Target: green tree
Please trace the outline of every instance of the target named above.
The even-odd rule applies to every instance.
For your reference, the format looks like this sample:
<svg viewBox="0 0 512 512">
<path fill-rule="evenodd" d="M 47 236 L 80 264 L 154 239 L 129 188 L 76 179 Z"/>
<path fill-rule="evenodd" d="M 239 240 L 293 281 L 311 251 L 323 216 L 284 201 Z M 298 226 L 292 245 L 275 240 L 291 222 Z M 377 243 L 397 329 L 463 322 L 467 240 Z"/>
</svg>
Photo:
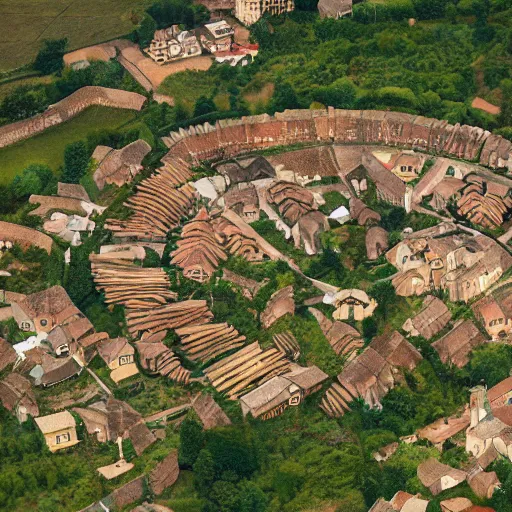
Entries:
<svg viewBox="0 0 512 512">
<path fill-rule="evenodd" d="M 211 500 L 217 505 L 220 512 L 239 512 L 239 500 L 240 498 L 238 490 L 235 484 L 231 482 L 219 480 L 213 484 L 210 491 L 209 498 Z"/>
<path fill-rule="evenodd" d="M 0 118 L 4 118 L 10 121 L 15 121 L 27 118 L 45 110 L 48 105 L 48 98 L 44 87 L 37 87 L 21 86 L 16 88 L 1 101 L 0 108 Z"/>
<path fill-rule="evenodd" d="M 64 154 L 64 167 L 62 177 L 62 181 L 66 183 L 79 183 L 80 179 L 84 176 L 87 170 L 90 156 L 86 144 L 82 141 L 76 141 L 78 142 L 71 143 L 66 146 Z"/>
<path fill-rule="evenodd" d="M 386 319 L 388 315 L 390 307 L 396 300 L 396 293 L 391 281 L 379 281 L 374 284 L 368 291 L 368 295 L 372 297 L 377 301 L 378 305 L 378 310 L 384 319 Z"/>
<path fill-rule="evenodd" d="M 42 74 L 46 75 L 60 72 L 64 67 L 63 57 L 65 53 L 67 44 L 67 39 L 60 39 L 56 40 L 45 40 L 42 47 L 37 54 L 34 64 L 34 68 Z"/>
<path fill-rule="evenodd" d="M 201 449 L 193 465 L 194 479 L 196 488 L 201 495 L 208 496 L 208 492 L 212 485 L 215 479 L 215 473 L 213 457 L 209 451 L 205 449 Z"/>
<path fill-rule="evenodd" d="M 194 117 L 205 115 L 216 111 L 217 109 L 215 104 L 212 98 L 208 98 L 204 96 L 200 96 L 197 100 L 195 104 L 194 111 Z"/>
<path fill-rule="evenodd" d="M 342 78 L 337 80 L 327 87 L 320 87 L 313 92 L 313 99 L 327 106 L 338 108 L 348 109 L 353 107 L 356 97 L 356 88 L 352 81 L 346 78 Z"/>
<path fill-rule="evenodd" d="M 154 19 L 150 15 L 146 13 L 142 19 L 136 31 L 139 44 L 143 48 L 147 47 L 151 42 L 153 40 L 154 34 L 157 29 L 157 25 Z"/>
<path fill-rule="evenodd" d="M 507 345 L 495 344 L 485 344 L 474 351 L 470 361 L 469 368 L 470 376 L 473 383 L 478 384 L 483 380 L 488 387 L 494 386 L 502 380 L 508 377 L 512 368 L 512 347 Z"/>
<path fill-rule="evenodd" d="M 512 126 L 512 79 L 502 80 L 501 85 L 502 94 L 501 111 L 498 120 L 499 124 L 503 127 L 508 126 Z"/>
<path fill-rule="evenodd" d="M 292 460 L 288 460 L 280 464 L 273 477 L 273 486 L 279 498 L 280 502 L 284 504 L 290 502 L 301 488 L 306 478 L 306 469 L 300 464 Z"/>
<path fill-rule="evenodd" d="M 274 92 L 270 104 L 270 109 L 272 113 L 281 112 L 287 109 L 295 109 L 300 107 L 296 94 L 293 88 L 290 84 L 286 82 L 278 81 L 275 85 Z"/>
<path fill-rule="evenodd" d="M 367 317 L 363 319 L 362 323 L 363 337 L 368 341 L 375 337 L 377 333 L 377 325 L 373 317 Z"/>
<path fill-rule="evenodd" d="M 48 172 L 51 180 L 52 171 L 47 166 L 35 164 L 32 164 L 23 170 L 22 174 L 15 177 L 11 185 L 15 199 L 27 198 L 33 194 L 41 194 L 48 179 Z"/>
<path fill-rule="evenodd" d="M 267 497 L 261 488 L 253 482 L 244 480 L 239 485 L 240 496 L 239 507 L 239 512 L 265 512 L 267 505 Z"/>
<path fill-rule="evenodd" d="M 192 419 L 185 419 L 182 424 L 180 430 L 180 438 L 179 457 L 180 465 L 187 467 L 192 467 L 196 461 L 201 450 L 202 450 L 204 442 L 204 435 L 202 427 L 198 422 Z"/>
</svg>

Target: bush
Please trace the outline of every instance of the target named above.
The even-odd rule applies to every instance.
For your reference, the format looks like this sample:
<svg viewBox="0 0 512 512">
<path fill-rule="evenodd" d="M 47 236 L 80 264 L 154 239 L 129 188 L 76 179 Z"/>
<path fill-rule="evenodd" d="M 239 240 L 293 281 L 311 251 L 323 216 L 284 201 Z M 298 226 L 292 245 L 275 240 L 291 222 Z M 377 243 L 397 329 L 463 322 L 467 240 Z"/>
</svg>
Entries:
<svg viewBox="0 0 512 512">
<path fill-rule="evenodd" d="M 85 175 L 88 167 L 90 155 L 86 145 L 82 140 L 66 145 L 64 156 L 64 167 L 62 177 L 62 181 L 66 183 L 79 183 L 81 178 Z"/>
<path fill-rule="evenodd" d="M 47 165 L 32 164 L 23 170 L 22 174 L 15 177 L 11 186 L 15 199 L 26 199 L 33 194 L 41 194 L 51 183 L 55 181 L 52 171 Z"/>
<path fill-rule="evenodd" d="M 37 54 L 34 64 L 35 69 L 45 75 L 61 72 L 64 67 L 63 57 L 65 53 L 67 44 L 67 39 L 60 39 L 58 40 L 45 40 L 42 47 Z"/>
</svg>

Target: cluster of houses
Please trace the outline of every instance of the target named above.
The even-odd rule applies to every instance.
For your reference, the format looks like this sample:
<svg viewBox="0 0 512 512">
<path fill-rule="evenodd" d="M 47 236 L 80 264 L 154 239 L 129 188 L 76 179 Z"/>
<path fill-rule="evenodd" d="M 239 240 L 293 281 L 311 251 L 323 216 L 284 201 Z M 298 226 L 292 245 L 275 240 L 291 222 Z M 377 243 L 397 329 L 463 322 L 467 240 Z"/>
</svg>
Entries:
<svg viewBox="0 0 512 512">
<path fill-rule="evenodd" d="M 144 50 L 154 62 L 161 65 L 176 61 L 201 55 L 204 50 L 212 54 L 217 62 L 222 63 L 226 62 L 233 66 L 238 64 L 245 65 L 249 64 L 258 53 L 259 45 L 246 43 L 242 45 L 234 42 L 233 37 L 235 33 L 234 28 L 223 19 L 206 24 L 198 29 L 189 31 L 180 29 L 178 25 L 174 25 L 165 29 L 157 30 L 149 46 Z"/>
<path fill-rule="evenodd" d="M 490 499 L 501 484 L 495 471 L 486 471 L 492 463 L 500 458 L 512 462 L 512 377 L 509 377 L 489 389 L 482 385 L 471 389 L 470 404 L 461 415 L 441 419 L 419 430 L 413 435 L 386 446 L 373 454 L 376 461 L 386 461 L 397 452 L 401 443 L 415 442 L 420 439 L 432 443 L 441 453 L 445 442 L 450 440 L 454 443 L 460 445 L 460 438 L 455 438 L 460 434 L 465 434 L 464 448 L 470 457 L 460 468 L 454 468 L 432 457 L 420 463 L 417 469 L 417 477 L 422 484 L 434 497 L 465 482 L 479 499 Z M 400 491 L 390 500 L 378 499 L 369 512 L 414 511 L 426 511 L 430 501 L 422 496 Z M 492 508 L 475 506 L 467 497 L 455 497 L 440 502 L 442 512 L 494 512 Z"/>
</svg>

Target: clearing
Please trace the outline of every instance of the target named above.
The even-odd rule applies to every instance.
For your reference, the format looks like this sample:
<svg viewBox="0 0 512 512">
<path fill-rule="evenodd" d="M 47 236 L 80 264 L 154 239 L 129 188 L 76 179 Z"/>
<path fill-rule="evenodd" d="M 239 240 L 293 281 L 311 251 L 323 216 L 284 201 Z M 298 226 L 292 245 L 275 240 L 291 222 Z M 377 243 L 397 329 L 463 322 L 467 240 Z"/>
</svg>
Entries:
<svg viewBox="0 0 512 512">
<path fill-rule="evenodd" d="M 88 0 L 84 2 L 75 0 L 0 0 L 0 27 L 2 35 L 0 43 L 0 72 L 20 67 L 33 61 L 43 39 L 68 38 L 68 49 L 72 50 L 112 39 L 130 33 L 134 28 L 144 9 L 152 0 Z"/>
<path fill-rule="evenodd" d="M 63 163 L 63 157 L 65 146 L 72 142 L 85 139 L 87 135 L 99 129 L 105 130 L 118 128 L 135 119 L 135 113 L 128 110 L 94 106 L 86 110 L 69 121 L 51 128 L 40 134 L 11 146 L 0 149 L 0 184 L 4 185 L 10 183 L 14 177 L 30 164 L 37 163 L 46 164 L 56 172 Z"/>
</svg>

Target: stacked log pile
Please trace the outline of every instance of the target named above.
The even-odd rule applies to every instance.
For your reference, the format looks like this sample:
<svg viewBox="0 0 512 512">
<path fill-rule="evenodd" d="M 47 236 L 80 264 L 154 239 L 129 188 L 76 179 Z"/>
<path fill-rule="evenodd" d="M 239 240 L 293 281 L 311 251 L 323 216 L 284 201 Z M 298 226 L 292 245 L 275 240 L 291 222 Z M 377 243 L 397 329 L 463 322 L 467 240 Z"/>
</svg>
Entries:
<svg viewBox="0 0 512 512">
<path fill-rule="evenodd" d="M 326 393 L 321 402 L 320 407 L 327 415 L 334 418 L 342 416 L 351 410 L 350 405 L 348 405 L 358 397 L 357 391 L 353 390 L 354 395 L 344 387 L 337 383 L 333 383 Z"/>
<path fill-rule="evenodd" d="M 294 183 L 285 181 L 279 181 L 271 185 L 267 190 L 267 195 L 270 204 L 275 204 L 277 207 L 281 216 L 289 226 L 294 226 L 302 216 L 317 209 L 313 194 L 308 190 Z"/>
<path fill-rule="evenodd" d="M 198 325 L 192 325 L 176 329 L 176 333 L 180 336 L 182 349 L 189 359 L 195 361 L 206 362 L 216 357 L 234 349 L 243 346 L 246 337 L 242 335 L 233 327 L 226 323 L 216 323 L 218 324 Z"/>
<path fill-rule="evenodd" d="M 136 343 L 136 348 L 138 352 L 140 364 L 145 370 L 155 374 L 159 374 L 179 383 L 184 384 L 188 384 L 190 379 L 191 372 L 183 367 L 177 356 L 165 345 L 160 341 L 152 341 L 148 338 L 147 340 L 143 340 Z"/>
<path fill-rule="evenodd" d="M 300 347 L 296 339 L 293 334 L 289 331 L 284 331 L 286 332 L 279 333 L 273 336 L 273 340 L 276 348 L 284 354 L 289 358 L 295 361 L 300 357 Z"/>
<path fill-rule="evenodd" d="M 187 300 L 149 309 L 139 309 L 126 312 L 126 319 L 129 333 L 132 337 L 136 337 L 138 333 L 146 331 L 157 332 L 170 329 L 175 329 L 189 325 L 202 325 L 210 322 L 213 316 L 209 310 L 206 301 L 202 300 Z"/>
<path fill-rule="evenodd" d="M 193 220 L 186 224 L 183 228 L 181 239 L 177 243 L 178 248 L 172 253 L 172 258 L 171 263 L 180 267 L 183 271 L 184 277 L 200 282 L 204 282 L 210 278 L 221 262 L 227 260 L 227 256 L 215 234 L 214 230 L 211 224 L 209 215 L 205 208 L 202 208 Z"/>
<path fill-rule="evenodd" d="M 342 357 L 349 361 L 355 358 L 359 350 L 363 348 L 364 344 L 363 340 L 358 331 L 348 324 L 338 321 L 331 321 L 316 308 L 309 308 L 309 310 L 317 320 L 324 335 L 337 355 Z"/>
<path fill-rule="evenodd" d="M 248 261 L 253 262 L 263 261 L 266 255 L 255 239 L 249 237 L 243 233 L 241 229 L 224 217 L 219 217 L 212 220 L 212 224 L 216 233 L 222 241 L 222 243 L 230 255 L 240 256 Z"/>
<path fill-rule="evenodd" d="M 260 385 L 274 377 L 290 371 L 290 363 L 279 350 L 272 348 L 262 350 L 258 342 L 254 342 L 233 354 L 210 366 L 205 372 L 207 378 L 218 392 L 225 393 L 231 399 L 236 399 L 251 389 Z"/>
<path fill-rule="evenodd" d="M 144 268 L 119 258 L 114 252 L 101 255 L 90 254 L 92 274 L 97 288 L 105 293 L 105 303 L 110 304 L 121 304 L 130 309 L 146 310 L 152 308 L 165 305 L 169 300 L 176 300 L 177 294 L 169 290 L 170 284 L 169 278 L 162 268 Z"/>
<path fill-rule="evenodd" d="M 113 232 L 116 237 L 155 241 L 165 241 L 167 233 L 180 225 L 182 218 L 189 215 L 192 211 L 196 194 L 194 187 L 189 182 L 179 188 L 175 187 L 190 173 L 187 166 L 178 159 L 174 160 L 168 160 L 162 168 L 139 185 L 135 194 L 129 198 L 125 204 L 134 212 L 127 220 L 109 219 L 104 226 Z"/>
</svg>

